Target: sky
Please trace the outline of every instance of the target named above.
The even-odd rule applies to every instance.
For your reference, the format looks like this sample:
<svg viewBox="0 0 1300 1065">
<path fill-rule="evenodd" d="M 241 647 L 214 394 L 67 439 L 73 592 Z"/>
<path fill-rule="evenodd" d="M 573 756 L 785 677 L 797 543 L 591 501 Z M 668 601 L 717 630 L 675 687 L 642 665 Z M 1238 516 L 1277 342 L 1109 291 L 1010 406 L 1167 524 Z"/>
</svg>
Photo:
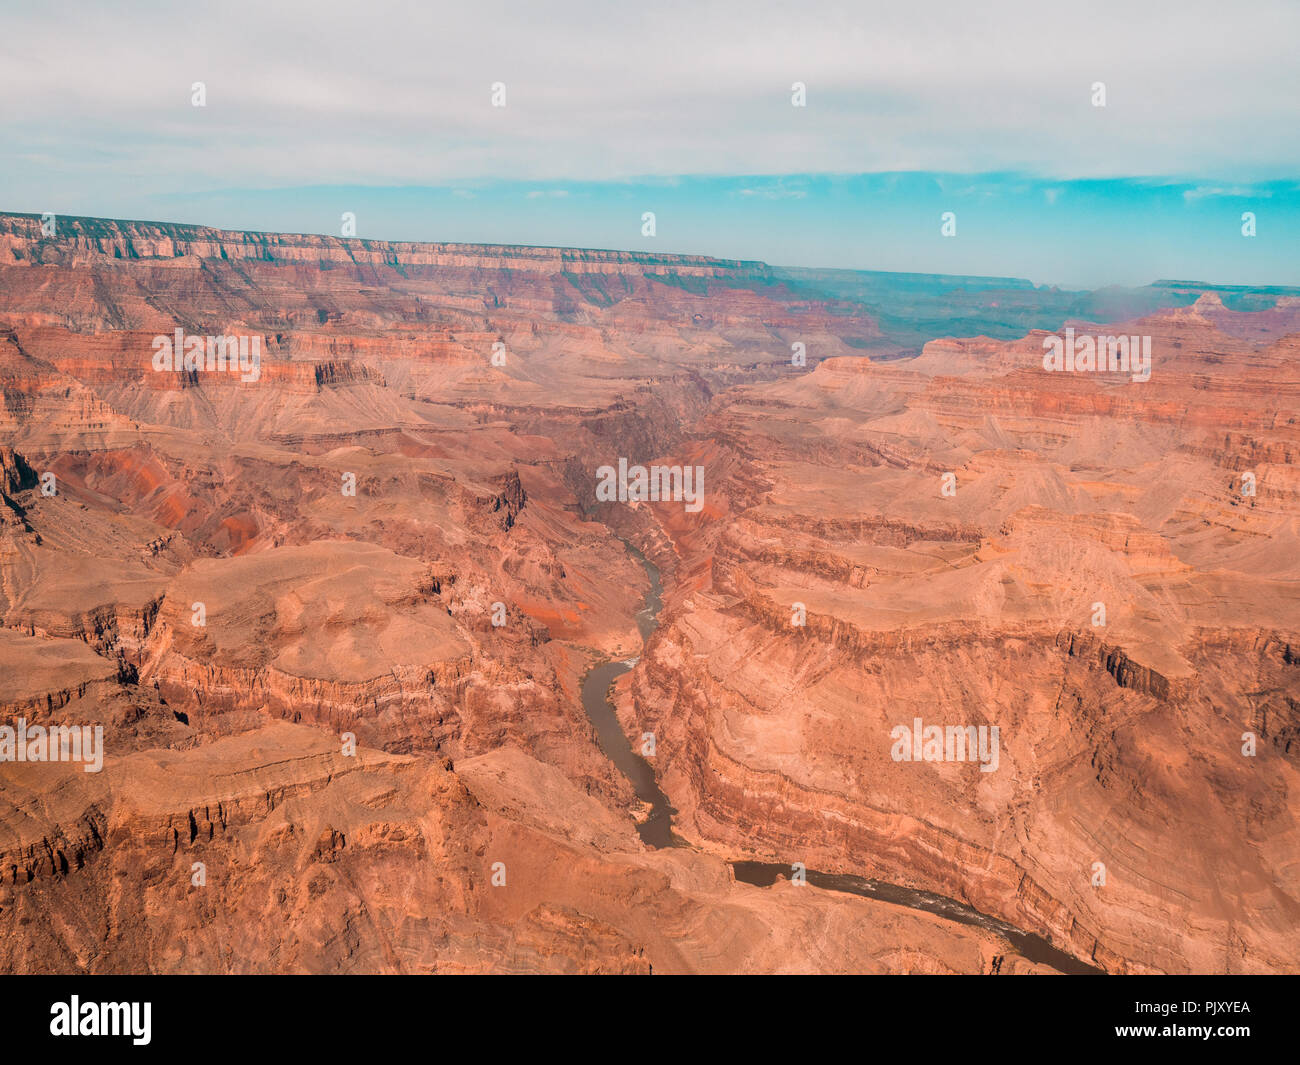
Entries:
<svg viewBox="0 0 1300 1065">
<path fill-rule="evenodd" d="M 1300 284 L 1300 2 L 955 3 L 674 2 L 634 5 L 556 0 L 549 3 L 197 3 L 31 4 L 0 0 L 0 209 L 197 223 L 232 228 L 340 234 L 344 212 L 355 214 L 357 237 L 602 247 L 763 259 L 773 264 L 1014 276 L 1072 287 L 1144 283 L 1161 277 L 1244 284 Z M 804 84 L 806 107 L 791 106 L 795 82 Z M 955 235 L 941 235 L 944 212 L 955 214 Z M 655 235 L 643 235 L 644 213 L 654 212 Z M 1243 213 L 1254 214 L 1254 236 L 1243 236 Z M 204 83 L 204 106 L 194 106 L 194 82 Z M 498 83 L 506 106 L 492 106 Z"/>
</svg>

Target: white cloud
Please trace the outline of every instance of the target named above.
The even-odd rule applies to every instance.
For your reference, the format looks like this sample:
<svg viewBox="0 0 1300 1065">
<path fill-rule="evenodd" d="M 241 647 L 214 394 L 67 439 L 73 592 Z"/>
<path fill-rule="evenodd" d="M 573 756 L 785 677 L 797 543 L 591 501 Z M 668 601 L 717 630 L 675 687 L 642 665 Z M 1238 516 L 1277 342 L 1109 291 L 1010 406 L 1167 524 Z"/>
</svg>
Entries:
<svg viewBox="0 0 1300 1065">
<path fill-rule="evenodd" d="M 870 6 L 855 2 L 676 2 L 636 7 L 595 2 L 433 5 L 377 0 L 367 5 L 233 1 L 218 7 L 148 3 L 99 9 L 56 1 L 6 11 L 0 45 L 0 139 L 18 159 L 0 170 L 0 191 L 9 205 L 63 184 L 173 192 L 194 187 L 269 187 L 311 184 L 434 184 L 481 178 L 563 181 L 673 175 L 843 173 L 917 169 L 965 172 L 1015 171 L 1052 177 L 1185 175 L 1215 183 L 1257 180 L 1300 173 L 1300 68 L 1292 53 L 1300 34 L 1300 5 L 1262 0 L 1234 4 L 1189 0 L 1175 14 L 1122 0 L 1097 0 L 1085 5 L 939 3 Z M 791 107 L 789 87 L 795 79 L 808 83 L 808 107 Z M 208 107 L 190 107 L 190 82 L 207 83 Z M 490 107 L 490 87 L 497 80 L 508 86 L 508 107 Z M 1106 81 L 1108 107 L 1092 108 L 1090 86 Z"/>
<path fill-rule="evenodd" d="M 1266 189 L 1262 190 L 1240 185 L 1232 186 L 1202 185 L 1185 190 L 1182 195 L 1185 202 L 1191 203 L 1208 198 L 1271 198 L 1271 191 Z"/>
</svg>

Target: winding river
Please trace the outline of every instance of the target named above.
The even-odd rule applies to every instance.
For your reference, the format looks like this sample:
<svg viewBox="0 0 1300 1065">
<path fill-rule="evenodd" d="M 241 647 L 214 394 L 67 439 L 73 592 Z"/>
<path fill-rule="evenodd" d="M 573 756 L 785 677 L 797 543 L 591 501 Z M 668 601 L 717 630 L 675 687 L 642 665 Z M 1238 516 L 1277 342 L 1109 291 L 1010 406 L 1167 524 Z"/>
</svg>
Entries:
<svg viewBox="0 0 1300 1065">
<path fill-rule="evenodd" d="M 1074 975 L 1103 974 L 1101 970 L 1052 945 L 1047 939 L 1024 931 L 951 898 L 919 890 L 847 874 L 829 874 L 808 870 L 806 874 L 807 883 L 815 887 L 867 897 L 940 916 L 956 923 L 979 927 L 1003 936 L 1029 961 L 1049 966 L 1063 973 Z M 779 875 L 791 877 L 792 866 L 752 861 L 731 862 L 737 880 L 761 887 L 771 886 Z"/>
<path fill-rule="evenodd" d="M 609 660 L 595 667 L 584 677 L 581 687 L 581 702 L 596 731 L 602 750 L 631 783 L 638 798 L 652 807 L 646 821 L 637 825 L 637 831 L 647 845 L 657 848 L 681 845 L 671 829 L 673 809 L 657 782 L 655 772 L 648 762 L 634 750 L 624 731 L 608 694 L 613 682 L 636 665 L 639 656 L 624 660 Z M 658 568 L 637 549 L 625 541 L 628 550 L 642 565 L 651 583 L 642 607 L 635 617 L 644 645 L 658 625 L 658 615 L 662 607 L 662 581 Z"/>
<path fill-rule="evenodd" d="M 672 832 L 672 815 L 676 812 L 658 784 L 654 768 L 634 750 L 623 729 L 608 694 L 614 681 L 635 666 L 640 656 L 608 660 L 590 670 L 581 683 L 581 700 L 605 754 L 633 785 L 637 797 L 651 806 L 649 816 L 636 828 L 644 843 L 652 847 L 689 846 Z M 1024 958 L 1068 974 L 1099 974 L 1103 971 L 1063 951 L 1044 938 L 1022 930 L 945 896 L 848 874 L 830 874 L 806 870 L 807 884 L 822 889 L 848 893 L 930 913 L 958 923 L 982 928 L 1006 938 Z M 651 583 L 641 610 L 635 615 L 644 646 L 657 627 L 662 603 L 662 581 L 659 569 L 636 548 L 624 540 L 627 549 L 642 565 Z M 790 865 L 752 861 L 731 861 L 736 880 L 759 887 L 769 887 L 781 876 L 791 876 Z"/>
</svg>

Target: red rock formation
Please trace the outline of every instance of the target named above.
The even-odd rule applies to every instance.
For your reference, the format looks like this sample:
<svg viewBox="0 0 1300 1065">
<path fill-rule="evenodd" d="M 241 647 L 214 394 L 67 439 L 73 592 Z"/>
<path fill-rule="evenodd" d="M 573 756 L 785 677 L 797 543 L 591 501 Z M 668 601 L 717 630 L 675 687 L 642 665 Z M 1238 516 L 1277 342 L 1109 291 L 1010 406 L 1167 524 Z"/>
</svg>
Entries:
<svg viewBox="0 0 1300 1065">
<path fill-rule="evenodd" d="M 1144 383 L 1042 371 L 1040 343 L 936 342 L 911 364 L 832 359 L 800 379 L 739 389 L 722 396 L 695 433 L 728 446 L 712 483 L 730 507 L 692 522 L 675 510 L 663 517 L 684 569 L 709 575 L 671 600 L 660 635 L 633 675 L 623 710 L 630 731 L 657 733 L 662 783 L 680 812 L 678 831 L 699 847 L 899 882 L 964 900 L 1117 972 L 1293 972 L 1300 941 L 1294 857 L 1300 850 L 1294 806 L 1300 678 L 1293 652 L 1300 626 L 1300 548 L 1294 463 L 1300 419 L 1292 337 L 1253 345 L 1224 334 L 1197 306 L 1130 326 L 1154 337 L 1153 377 Z M 990 774 L 969 763 L 893 761 L 890 729 L 918 718 L 940 725 L 999 725 L 1002 763 Z M 1254 473 L 1257 493 L 1242 495 L 1242 472 Z M 955 473 L 956 494 L 943 495 L 943 473 Z M 1257 737 L 1257 754 L 1243 755 L 1245 732 Z M 792 624 L 799 603 L 807 624 Z"/>
<path fill-rule="evenodd" d="M 372 242 L 62 218 L 51 241 L 31 216 L 0 215 L 0 598 L 1 722 L 101 725 L 105 766 L 0 762 L 0 963 L 7 971 L 743 971 L 1038 972 L 999 931 L 783 880 L 767 889 L 736 882 L 727 861 L 754 858 L 885 880 L 952 896 L 1111 971 L 1292 971 L 1297 943 L 1296 822 L 1286 798 L 1296 786 L 1298 310 L 1234 314 L 1212 298 L 1122 328 L 1154 336 L 1153 375 L 1145 384 L 1042 371 L 1042 339 L 934 341 L 919 358 L 880 364 L 855 355 L 865 341 L 889 347 L 869 316 L 781 281 L 764 264 L 634 253 Z M 594 661 L 637 654 L 645 576 L 617 536 L 642 546 L 666 575 L 663 624 L 614 692 L 628 736 L 656 733 L 655 764 L 687 847 L 651 850 L 635 834 L 636 795 L 602 750 L 578 692 Z M 597 502 L 594 470 L 619 458 L 703 466 L 705 505 Z M 912 721 L 1000 726 L 1000 768 L 891 760 L 890 729 Z M 153 338 L 188 333 L 261 337 L 258 380 L 226 372 L 153 370 Z M 810 367 L 790 366 L 791 341 L 807 343 Z M 1255 758 L 1240 755 L 1243 731 L 1259 739 Z"/>
</svg>

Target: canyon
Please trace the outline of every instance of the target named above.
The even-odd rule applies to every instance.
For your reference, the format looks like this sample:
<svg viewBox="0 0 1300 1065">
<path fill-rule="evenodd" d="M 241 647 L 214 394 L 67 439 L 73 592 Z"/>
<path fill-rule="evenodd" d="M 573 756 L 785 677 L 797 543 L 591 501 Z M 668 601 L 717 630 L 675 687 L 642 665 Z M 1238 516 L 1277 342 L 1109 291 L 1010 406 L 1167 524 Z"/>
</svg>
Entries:
<svg viewBox="0 0 1300 1065">
<path fill-rule="evenodd" d="M 1184 281 L 1074 295 L 1014 281 L 804 270 L 698 256 L 506 246 L 401 243 L 67 217 L 45 238 L 39 216 L 0 213 L 0 724 L 103 726 L 104 767 L 0 761 L 0 964 L 6 972 L 567 973 L 1296 973 L 1300 960 L 1300 291 L 1228 290 Z M 1151 377 L 1043 371 L 1044 338 L 1064 329 L 1150 338 Z M 260 374 L 154 369 L 152 340 L 175 333 L 261 338 Z M 999 762 L 894 760 L 892 731 L 914 722 L 999 729 Z M 598 493 L 599 471 L 621 465 L 704 470 L 700 503 Z"/>
</svg>

